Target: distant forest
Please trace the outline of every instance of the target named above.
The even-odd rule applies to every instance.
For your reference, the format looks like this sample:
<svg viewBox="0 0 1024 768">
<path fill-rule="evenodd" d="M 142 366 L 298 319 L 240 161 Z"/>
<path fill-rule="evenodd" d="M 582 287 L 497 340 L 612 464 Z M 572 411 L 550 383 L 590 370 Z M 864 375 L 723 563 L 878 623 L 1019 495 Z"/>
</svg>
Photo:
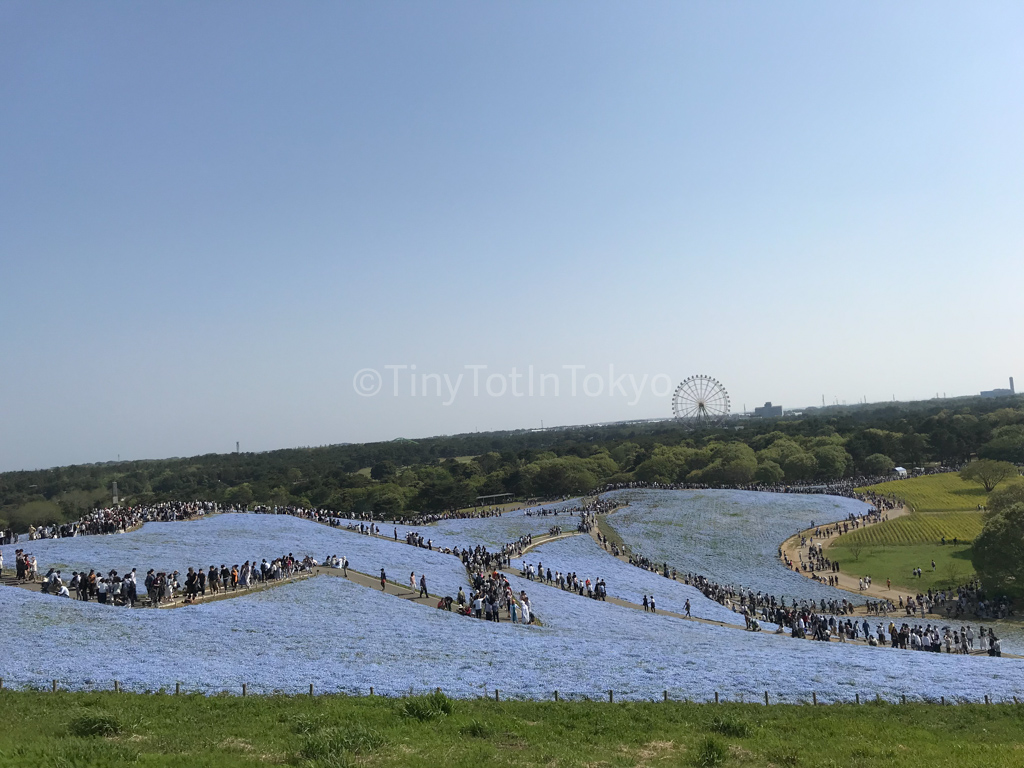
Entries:
<svg viewBox="0 0 1024 768">
<path fill-rule="evenodd" d="M 94 464 L 0 474 L 0 526 L 24 530 L 28 525 L 74 519 L 90 509 L 110 504 L 112 482 L 116 482 L 123 503 L 131 505 L 171 500 L 203 500 L 241 504 L 295 505 L 329 508 L 345 514 L 372 510 L 388 517 L 472 506 L 480 495 L 511 493 L 518 499 L 587 493 L 608 483 L 633 481 L 732 484 L 826 481 L 847 477 L 884 474 L 897 465 L 959 464 L 976 456 L 1024 464 L 1024 406 L 1019 398 L 970 399 L 812 409 L 798 418 L 736 420 L 724 428 L 695 432 L 676 422 L 632 423 L 544 430 L 479 433 L 411 440 L 167 459 Z"/>
</svg>

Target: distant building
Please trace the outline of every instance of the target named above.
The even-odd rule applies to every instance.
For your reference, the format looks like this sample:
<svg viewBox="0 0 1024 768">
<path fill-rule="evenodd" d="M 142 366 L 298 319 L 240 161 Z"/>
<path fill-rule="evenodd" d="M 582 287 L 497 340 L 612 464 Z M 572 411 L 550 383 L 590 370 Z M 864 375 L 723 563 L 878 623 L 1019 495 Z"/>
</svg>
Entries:
<svg viewBox="0 0 1024 768">
<path fill-rule="evenodd" d="M 761 407 L 754 407 L 754 417 L 771 418 L 783 417 L 783 407 L 780 405 L 774 405 L 769 401 Z"/>
<path fill-rule="evenodd" d="M 1014 396 L 1015 394 L 1013 377 L 1009 377 L 1009 389 L 997 389 L 986 391 L 982 391 L 979 395 L 983 398 L 997 398 Z"/>
</svg>

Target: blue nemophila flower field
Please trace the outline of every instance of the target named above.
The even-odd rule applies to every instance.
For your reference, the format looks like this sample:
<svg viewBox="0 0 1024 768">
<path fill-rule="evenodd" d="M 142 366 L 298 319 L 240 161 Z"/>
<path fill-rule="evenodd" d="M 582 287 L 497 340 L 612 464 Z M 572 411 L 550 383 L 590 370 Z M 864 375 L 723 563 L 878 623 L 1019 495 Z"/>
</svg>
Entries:
<svg viewBox="0 0 1024 768">
<path fill-rule="evenodd" d="M 738 586 L 792 599 L 859 599 L 849 593 L 834 589 L 788 570 L 778 560 L 778 549 L 783 540 L 811 525 L 832 522 L 866 512 L 869 506 L 853 499 L 823 495 L 786 494 L 725 490 L 680 491 L 670 490 L 629 490 L 616 492 L 609 497 L 629 502 L 629 506 L 609 516 L 609 523 L 632 549 L 656 562 L 666 562 L 680 571 L 697 573 L 719 583 Z"/>
<path fill-rule="evenodd" d="M 588 535 L 563 539 L 542 545 L 529 552 L 523 560 L 514 563 L 530 563 L 564 573 L 576 573 L 580 579 L 605 579 L 609 595 L 640 604 L 644 595 L 653 595 L 658 609 L 684 614 L 686 600 L 691 602 L 691 616 L 744 626 L 742 616 L 706 597 L 697 589 L 631 565 L 609 555 Z"/>
<path fill-rule="evenodd" d="M 231 565 L 254 559 L 258 562 L 291 553 L 300 558 L 309 555 L 322 562 L 328 554 L 347 557 L 353 569 L 375 575 L 384 567 L 390 580 L 407 583 L 410 572 L 427 574 L 429 590 L 435 594 L 455 594 L 459 586 L 467 584 L 465 571 L 456 558 L 436 552 L 382 540 L 343 529 L 337 529 L 285 515 L 223 514 L 197 520 L 168 523 L 147 523 L 140 530 L 125 534 L 42 540 L 18 544 L 37 557 L 41 574 L 51 567 L 59 567 L 69 578 L 72 571 L 94 568 L 103 573 L 115 568 L 120 573 L 137 568 L 142 575 L 149 569 L 185 572 L 189 566 L 207 568 L 211 565 Z M 13 562 L 13 546 L 4 554 Z"/>
<path fill-rule="evenodd" d="M 556 688 L 564 695 L 604 696 L 612 688 L 620 698 L 658 698 L 666 688 L 674 698 L 710 699 L 716 690 L 726 697 L 756 699 L 768 689 L 773 697 L 795 700 L 810 698 L 812 690 L 825 700 L 878 693 L 884 696 L 1008 697 L 1019 692 L 1021 680 L 1011 659 L 951 658 L 936 655 L 814 643 L 781 636 L 748 633 L 642 613 L 590 600 L 514 578 L 514 588 L 526 590 L 545 626 L 525 627 L 479 621 L 403 601 L 340 579 L 322 578 L 282 587 L 245 598 L 174 610 L 128 610 L 54 599 L 16 589 L 0 589 L 0 632 L 21 640 L 7 646 L 0 668 L 7 683 L 45 685 L 54 677 L 73 688 L 110 687 L 114 678 L 133 691 L 172 688 L 178 680 L 189 690 L 238 692 L 243 682 L 253 691 L 303 691 L 311 681 L 319 691 L 376 692 L 393 695 L 439 687 L 454 696 L 475 696 L 498 687 L 508 696 L 547 698 Z"/>
<path fill-rule="evenodd" d="M 8 640 L 0 657 L 0 675 L 7 685 L 47 685 L 54 677 L 70 688 L 110 688 L 114 679 L 134 691 L 172 688 L 179 681 L 189 690 L 238 692 L 243 682 L 253 691 L 303 691 L 313 682 L 318 691 L 376 692 L 393 695 L 439 687 L 454 696 L 476 696 L 499 687 L 506 696 L 548 698 L 556 688 L 564 696 L 604 697 L 611 688 L 618 698 L 659 698 L 666 689 L 674 698 L 711 699 L 716 691 L 728 698 L 758 699 L 767 689 L 775 700 L 809 700 L 813 691 L 824 701 L 879 694 L 887 698 L 1006 698 L 1024 693 L 1024 676 L 1017 660 L 941 655 L 795 640 L 786 635 L 756 634 L 633 611 L 511 576 L 514 589 L 527 591 L 541 627 L 488 623 L 413 604 L 337 578 L 318 578 L 231 600 L 172 610 L 125 609 L 44 596 L 15 588 L 0 588 L 0 631 Z M 358 570 L 374 573 L 383 565 L 391 577 L 404 581 L 410 571 L 427 574 L 432 592 L 454 594 L 467 577 L 454 557 L 284 516 L 224 515 L 194 522 L 150 524 L 137 533 L 28 543 L 44 568 L 53 562 L 76 568 L 176 568 L 282 555 L 345 555 Z M 526 555 L 528 560 L 607 579 L 611 593 L 633 600 L 653 591 L 661 607 L 679 611 L 689 595 L 696 616 L 738 618 L 684 586 L 614 560 L 585 536 L 548 544 Z M 455 528 L 472 542 L 468 521 Z M 757 504 L 758 515 L 770 516 L 774 507 Z M 700 562 L 705 552 L 677 552 Z M 545 529 L 563 518 L 539 518 Z M 499 535 L 502 517 L 489 523 Z M 506 541 L 518 516 L 510 516 Z M 417 529 L 427 537 L 432 526 Z M 789 532 L 779 523 L 779 537 Z"/>
</svg>

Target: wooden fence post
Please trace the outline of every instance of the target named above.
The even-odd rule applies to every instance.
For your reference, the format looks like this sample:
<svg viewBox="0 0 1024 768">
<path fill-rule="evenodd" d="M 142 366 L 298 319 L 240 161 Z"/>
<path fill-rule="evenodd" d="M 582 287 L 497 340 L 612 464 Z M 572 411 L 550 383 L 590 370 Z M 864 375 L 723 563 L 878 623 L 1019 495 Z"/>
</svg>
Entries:
<svg viewBox="0 0 1024 768">
<path fill-rule="evenodd" d="M 374 687 L 372 686 L 370 686 L 369 693 L 370 696 L 374 696 Z"/>
<path fill-rule="evenodd" d="M 941 705 L 945 705 L 945 699 L 943 695 L 941 698 Z"/>
<path fill-rule="evenodd" d="M 905 694 L 901 694 L 901 702 L 902 704 L 906 704 L 906 696 Z"/>
<path fill-rule="evenodd" d="M 609 703 L 614 703 L 614 699 L 613 692 L 612 690 L 609 690 Z"/>
<path fill-rule="evenodd" d="M 718 704 L 719 702 L 719 694 L 716 690 L 715 695 L 715 703 Z"/>
<path fill-rule="evenodd" d="M 668 703 L 669 697 L 667 689 L 664 692 L 664 701 Z"/>
<path fill-rule="evenodd" d="M 817 701 L 816 692 L 812 692 L 812 703 L 817 706 Z"/>
<path fill-rule="evenodd" d="M 179 682 L 176 682 L 175 695 L 180 695 L 180 689 L 181 685 L 179 680 Z"/>
<path fill-rule="evenodd" d="M 115 679 L 114 682 L 114 691 L 115 693 L 119 692 L 119 681 Z"/>
<path fill-rule="evenodd" d="M 499 693 L 499 689 L 495 689 L 495 699 L 496 701 L 500 701 Z"/>
<path fill-rule="evenodd" d="M 984 698 L 985 702 L 986 705 L 990 704 L 990 700 L 988 695 L 986 694 Z"/>
<path fill-rule="evenodd" d="M 243 682 L 242 687 L 242 695 L 244 698 L 247 694 L 247 684 Z"/>
<path fill-rule="evenodd" d="M 557 702 L 559 701 L 559 695 L 557 690 L 555 690 L 554 693 L 554 701 Z"/>
<path fill-rule="evenodd" d="M 309 695 L 312 697 L 314 694 L 314 684 L 310 682 L 309 689 Z"/>
<path fill-rule="evenodd" d="M 765 706 L 769 706 L 769 695 L 768 691 L 765 691 L 764 697 L 765 701 Z"/>
<path fill-rule="evenodd" d="M 860 704 L 859 693 L 855 693 L 855 702 L 858 706 Z"/>
<path fill-rule="evenodd" d="M 58 683 L 56 679 L 55 678 L 52 682 L 52 692 L 56 693 L 57 691 Z"/>
</svg>

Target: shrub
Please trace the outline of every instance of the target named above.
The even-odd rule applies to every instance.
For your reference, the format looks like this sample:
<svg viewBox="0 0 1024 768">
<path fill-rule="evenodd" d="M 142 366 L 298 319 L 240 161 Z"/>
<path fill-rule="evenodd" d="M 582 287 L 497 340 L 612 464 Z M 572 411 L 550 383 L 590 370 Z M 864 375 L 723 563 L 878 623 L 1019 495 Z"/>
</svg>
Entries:
<svg viewBox="0 0 1024 768">
<path fill-rule="evenodd" d="M 749 727 L 747 723 L 743 721 L 730 718 L 715 717 L 709 726 L 709 730 L 728 737 L 739 738 L 746 738 L 749 734 Z"/>
<path fill-rule="evenodd" d="M 69 734 L 80 737 L 108 737 L 117 735 L 122 732 L 122 725 L 116 716 L 104 713 L 89 713 L 73 718 L 68 725 Z"/>
<path fill-rule="evenodd" d="M 438 690 L 425 696 L 411 697 L 404 701 L 401 708 L 401 715 L 411 718 L 421 721 L 431 721 L 452 714 L 454 708 L 452 700 Z"/>
<path fill-rule="evenodd" d="M 353 724 L 349 726 L 321 729 L 313 733 L 308 737 L 300 751 L 300 756 L 309 760 L 346 764 L 348 755 L 365 755 L 383 746 L 387 741 L 380 732 L 359 724 Z"/>
<path fill-rule="evenodd" d="M 494 729 L 484 722 L 474 719 L 460 728 L 460 734 L 475 738 L 487 738 L 494 734 Z"/>
<path fill-rule="evenodd" d="M 720 765 L 724 762 L 727 751 L 725 744 L 719 739 L 713 736 L 708 736 L 703 741 L 697 750 L 694 763 L 701 768 L 712 768 Z"/>
</svg>

